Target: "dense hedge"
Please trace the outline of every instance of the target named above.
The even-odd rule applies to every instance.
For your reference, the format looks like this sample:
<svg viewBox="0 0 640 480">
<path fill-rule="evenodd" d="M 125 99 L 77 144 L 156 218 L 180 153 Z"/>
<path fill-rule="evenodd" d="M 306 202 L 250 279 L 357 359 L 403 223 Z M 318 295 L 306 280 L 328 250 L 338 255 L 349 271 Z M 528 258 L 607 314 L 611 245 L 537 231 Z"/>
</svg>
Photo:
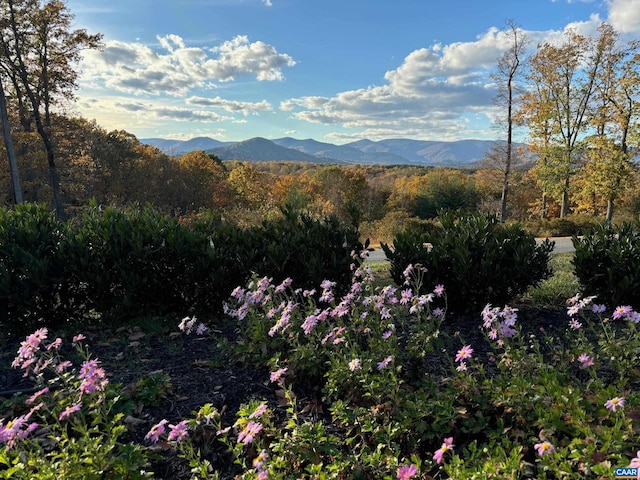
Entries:
<svg viewBox="0 0 640 480">
<path fill-rule="evenodd" d="M 581 238 L 574 236 L 572 240 L 575 248 L 573 263 L 576 275 L 583 287 L 583 292 L 587 295 L 596 295 L 599 303 L 604 303 L 614 308 L 620 305 L 631 305 L 636 309 L 640 308 L 640 231 L 630 223 L 625 223 L 620 226 L 615 226 L 603 224 Z"/>
<path fill-rule="evenodd" d="M 174 314 L 183 315 L 217 311 L 234 287 L 245 284 L 252 274 L 267 275 L 278 281 L 290 276 L 305 287 L 317 286 L 325 279 L 332 279 L 348 289 L 352 251 L 360 252 L 363 248 L 356 229 L 340 225 L 334 217 L 319 220 L 285 209 L 281 219 L 246 229 L 220 221 L 205 219 L 186 225 L 149 207 L 127 209 L 93 206 L 80 219 L 67 223 L 58 222 L 40 206 L 25 204 L 12 210 L 0 209 L 0 322 L 12 329 L 28 329 L 40 323 L 52 324 L 75 319 L 97 318 L 106 319 Z"/>
<path fill-rule="evenodd" d="M 432 227 L 422 231 L 407 230 L 395 236 L 392 248 L 382 243 L 383 250 L 391 263 L 391 275 L 395 282 L 404 282 L 403 272 L 409 264 L 418 264 L 425 268 L 423 283 L 428 288 L 441 283 L 446 288 L 450 310 L 457 312 L 481 310 L 486 304 L 503 305 L 551 275 L 548 263 L 554 243 L 547 241 L 537 246 L 534 236 L 527 234 L 520 225 L 502 225 L 495 217 L 478 215 L 462 216 L 450 213 L 439 216 L 441 228 Z"/>
</svg>

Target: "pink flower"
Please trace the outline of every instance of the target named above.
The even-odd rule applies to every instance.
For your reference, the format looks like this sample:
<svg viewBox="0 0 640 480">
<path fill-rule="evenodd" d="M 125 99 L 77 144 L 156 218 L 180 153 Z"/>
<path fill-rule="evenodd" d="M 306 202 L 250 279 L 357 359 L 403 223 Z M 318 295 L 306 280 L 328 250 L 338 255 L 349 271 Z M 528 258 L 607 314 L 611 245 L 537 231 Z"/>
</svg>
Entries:
<svg viewBox="0 0 640 480">
<path fill-rule="evenodd" d="M 80 369 L 78 376 L 79 379 L 83 380 L 80 386 L 80 391 L 83 393 L 93 393 L 97 391 L 103 391 L 108 383 L 104 369 L 98 367 L 99 361 L 95 359 L 84 362 Z"/>
<path fill-rule="evenodd" d="M 59 415 L 59 419 L 60 421 L 66 418 L 73 413 L 78 411 L 80 410 L 82 406 L 82 402 L 80 402 L 76 404 L 68 407 Z"/>
<path fill-rule="evenodd" d="M 443 285 L 440 284 L 435 287 L 433 292 L 437 297 L 441 297 L 444 293 L 445 289 Z"/>
<path fill-rule="evenodd" d="M 150 430 L 145 436 L 144 438 L 151 441 L 153 444 L 157 443 L 161 435 L 165 434 L 165 426 L 168 422 L 165 418 L 157 424 L 152 426 Z"/>
<path fill-rule="evenodd" d="M 393 356 L 388 356 L 382 361 L 377 363 L 377 368 L 380 370 L 382 370 L 388 367 L 388 366 L 393 359 Z"/>
<path fill-rule="evenodd" d="M 85 339 L 86 337 L 86 336 L 82 334 L 78 334 L 73 337 L 72 342 L 74 344 L 79 342 Z"/>
<path fill-rule="evenodd" d="M 252 419 L 261 417 L 263 415 L 267 412 L 267 405 L 265 404 L 260 404 L 248 418 Z"/>
<path fill-rule="evenodd" d="M 387 330 L 382 334 L 382 338 L 385 340 L 391 337 L 391 336 L 393 332 L 391 330 Z"/>
<path fill-rule="evenodd" d="M 594 365 L 594 359 L 588 355 L 586 354 L 581 354 L 578 358 L 578 362 L 582 363 L 581 364 L 581 368 L 587 368 Z"/>
<path fill-rule="evenodd" d="M 403 465 L 398 468 L 397 473 L 397 480 L 409 480 L 415 475 L 419 473 L 419 471 L 415 464 L 409 465 Z"/>
<path fill-rule="evenodd" d="M 628 316 L 632 311 L 632 307 L 627 305 L 628 306 L 617 306 L 612 315 L 613 319 L 619 319 Z"/>
<path fill-rule="evenodd" d="M 188 435 L 187 427 L 188 425 L 188 420 L 184 420 L 175 425 L 169 425 L 171 430 L 168 436 L 168 441 L 174 440 L 179 443 L 181 441 Z"/>
<path fill-rule="evenodd" d="M 50 388 L 46 387 L 36 392 L 25 401 L 25 405 L 30 405 L 34 403 L 37 398 L 43 394 L 48 393 Z"/>
<path fill-rule="evenodd" d="M 433 458 L 438 464 L 442 463 L 443 457 L 443 456 L 447 451 L 452 450 L 454 446 L 452 442 L 453 441 L 453 437 L 447 437 L 449 438 L 445 438 L 443 443 L 440 449 L 437 450 L 434 455 Z"/>
<path fill-rule="evenodd" d="M 200 336 L 205 334 L 208 329 L 203 323 L 200 323 L 197 328 L 196 331 L 196 335 Z"/>
<path fill-rule="evenodd" d="M 576 320 L 577 319 L 572 319 L 569 323 L 569 327 L 574 330 L 578 330 L 582 327 L 582 323 Z"/>
<path fill-rule="evenodd" d="M 276 383 L 280 385 L 282 385 L 284 381 L 283 376 L 287 373 L 288 369 L 286 368 L 280 368 L 280 369 L 270 373 L 270 381 Z"/>
<path fill-rule="evenodd" d="M 625 402 L 624 398 L 618 397 L 614 397 L 606 402 L 604 405 L 606 408 L 613 412 L 615 412 L 617 408 L 621 408 L 621 409 L 625 406 Z"/>
<path fill-rule="evenodd" d="M 58 350 L 60 347 L 62 343 L 62 339 L 58 337 L 52 342 L 47 345 L 46 350 L 49 351 L 53 349 Z"/>
<path fill-rule="evenodd" d="M 58 364 L 55 368 L 56 373 L 61 373 L 66 369 L 72 366 L 72 364 L 70 361 L 66 360 Z"/>
<path fill-rule="evenodd" d="M 640 468 L 640 449 L 637 453 L 637 456 L 632 459 L 629 466 L 631 468 Z"/>
<path fill-rule="evenodd" d="M 554 452 L 555 448 L 551 443 L 547 441 L 543 441 L 543 442 L 533 445 L 536 450 L 539 456 L 543 456 Z"/>
<path fill-rule="evenodd" d="M 473 350 L 470 345 L 466 345 L 461 349 L 457 352 L 455 359 L 456 362 L 459 362 L 463 360 L 468 359 L 472 357 Z"/>
<path fill-rule="evenodd" d="M 257 435 L 262 429 L 263 425 L 259 423 L 251 421 L 245 427 L 238 436 L 238 442 L 241 442 L 246 445 L 252 443 L 254 439 Z"/>
<path fill-rule="evenodd" d="M 465 362 L 461 362 L 456 368 L 457 371 L 460 372 L 467 371 L 467 366 Z"/>
<path fill-rule="evenodd" d="M 352 372 L 357 370 L 361 369 L 361 363 L 360 359 L 356 358 L 349 362 L 349 368 Z"/>
</svg>

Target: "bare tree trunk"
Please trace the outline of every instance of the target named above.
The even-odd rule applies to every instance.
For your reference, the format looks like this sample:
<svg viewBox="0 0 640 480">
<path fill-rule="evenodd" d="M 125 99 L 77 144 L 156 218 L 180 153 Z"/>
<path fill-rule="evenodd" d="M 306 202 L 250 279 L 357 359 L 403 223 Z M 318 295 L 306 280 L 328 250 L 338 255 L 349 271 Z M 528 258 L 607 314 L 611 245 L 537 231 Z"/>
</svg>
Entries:
<svg viewBox="0 0 640 480">
<path fill-rule="evenodd" d="M 565 184 L 562 195 L 562 200 L 560 214 L 560 218 L 563 218 L 567 216 L 569 212 L 569 195 L 568 191 L 569 187 L 569 178 L 565 179 Z"/>
<path fill-rule="evenodd" d="M 609 225 L 612 221 L 614 214 L 614 200 L 613 198 L 609 198 L 607 204 L 606 221 Z"/>
<path fill-rule="evenodd" d="M 16 155 L 12 140 L 8 116 L 7 105 L 3 86 L 1 81 L 0 83 L 0 122 L 2 125 L 2 129 L 6 151 L 9 161 L 9 165 L 11 186 L 15 205 L 23 203 L 22 191 L 20 181 Z"/>
</svg>

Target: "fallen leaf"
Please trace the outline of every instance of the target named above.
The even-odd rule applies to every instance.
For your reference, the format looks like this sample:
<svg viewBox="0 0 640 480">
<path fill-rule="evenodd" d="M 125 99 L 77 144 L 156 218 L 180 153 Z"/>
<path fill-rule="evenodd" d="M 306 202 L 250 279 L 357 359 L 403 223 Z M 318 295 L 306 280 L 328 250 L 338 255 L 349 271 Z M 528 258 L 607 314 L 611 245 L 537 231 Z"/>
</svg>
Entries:
<svg viewBox="0 0 640 480">
<path fill-rule="evenodd" d="M 130 341 L 136 341 L 141 339 L 145 337 L 147 335 L 143 332 L 137 332 L 132 334 L 128 337 Z"/>
<path fill-rule="evenodd" d="M 307 403 L 307 405 L 302 409 L 301 413 L 323 414 L 322 404 L 316 400 L 312 400 Z"/>
<path fill-rule="evenodd" d="M 137 427 L 145 423 L 146 423 L 146 421 L 129 415 L 123 419 L 123 422 L 129 431 L 134 431 L 138 428 Z"/>
</svg>

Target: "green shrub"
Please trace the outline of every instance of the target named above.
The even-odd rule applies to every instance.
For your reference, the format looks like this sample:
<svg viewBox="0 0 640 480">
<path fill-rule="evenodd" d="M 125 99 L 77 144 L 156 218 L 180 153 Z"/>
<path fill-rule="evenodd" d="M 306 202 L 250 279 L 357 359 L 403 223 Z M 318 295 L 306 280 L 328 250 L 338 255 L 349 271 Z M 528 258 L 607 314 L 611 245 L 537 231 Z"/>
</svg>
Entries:
<svg viewBox="0 0 640 480">
<path fill-rule="evenodd" d="M 238 282 L 244 282 L 249 275 L 251 262 L 246 259 L 252 253 L 242 229 L 224 224 L 213 225 L 208 219 L 190 226 L 181 225 L 175 218 L 164 215 L 149 207 L 135 207 L 127 211 L 113 207 L 94 207 L 86 211 L 81 227 L 76 230 L 64 253 L 72 271 L 73 282 L 82 292 L 77 296 L 85 299 L 85 311 L 93 310 L 113 316 L 158 315 L 172 313 L 199 312 L 218 307 Z"/>
<path fill-rule="evenodd" d="M 540 219 L 530 219 L 525 222 L 524 227 L 528 232 L 537 237 L 557 237 L 579 235 L 583 235 L 604 222 L 604 218 L 585 214 L 572 214 L 562 218 Z"/>
<path fill-rule="evenodd" d="M 573 263 L 576 275 L 583 287 L 583 292 L 589 295 L 597 295 L 599 301 L 615 306 L 628 304 L 640 308 L 640 234 L 631 223 L 625 223 L 620 226 L 600 226 L 591 233 L 581 238 L 573 237 L 575 252 Z"/>
<path fill-rule="evenodd" d="M 381 245 L 391 263 L 391 277 L 399 284 L 404 282 L 403 270 L 410 264 L 419 264 L 426 268 L 423 284 L 431 286 L 442 283 L 447 290 L 450 310 L 458 312 L 481 309 L 486 303 L 498 305 L 504 304 L 551 275 L 548 263 L 554 243 L 547 241 L 538 246 L 533 236 L 528 234 L 518 225 L 501 225 L 496 218 L 477 215 L 464 217 L 451 214 L 441 214 L 440 219 L 442 230 L 434 229 L 420 232 L 406 231 L 396 236 L 392 248 L 385 244 Z"/>
<path fill-rule="evenodd" d="M 12 210 L 0 208 L 0 324 L 7 325 L 9 321 L 18 329 L 30 329 L 46 317 L 52 324 L 60 307 L 62 288 L 64 284 L 64 263 L 59 253 L 59 248 L 66 235 L 64 224 L 56 221 L 53 215 L 43 207 L 35 204 L 20 204 Z"/>
<path fill-rule="evenodd" d="M 272 277 L 277 284 L 287 278 L 295 278 L 298 287 L 311 289 L 316 288 L 324 280 L 335 281 L 338 285 L 338 292 L 342 292 L 349 287 L 352 273 L 351 266 L 355 262 L 352 251 L 359 255 L 368 244 L 367 240 L 364 246 L 359 239 L 359 231 L 355 228 L 341 224 L 335 216 L 328 217 L 318 220 L 289 208 L 283 208 L 281 219 L 264 223 L 259 227 L 251 229 L 254 252 L 258 253 L 254 267 L 254 272 L 261 276 Z"/>
</svg>

